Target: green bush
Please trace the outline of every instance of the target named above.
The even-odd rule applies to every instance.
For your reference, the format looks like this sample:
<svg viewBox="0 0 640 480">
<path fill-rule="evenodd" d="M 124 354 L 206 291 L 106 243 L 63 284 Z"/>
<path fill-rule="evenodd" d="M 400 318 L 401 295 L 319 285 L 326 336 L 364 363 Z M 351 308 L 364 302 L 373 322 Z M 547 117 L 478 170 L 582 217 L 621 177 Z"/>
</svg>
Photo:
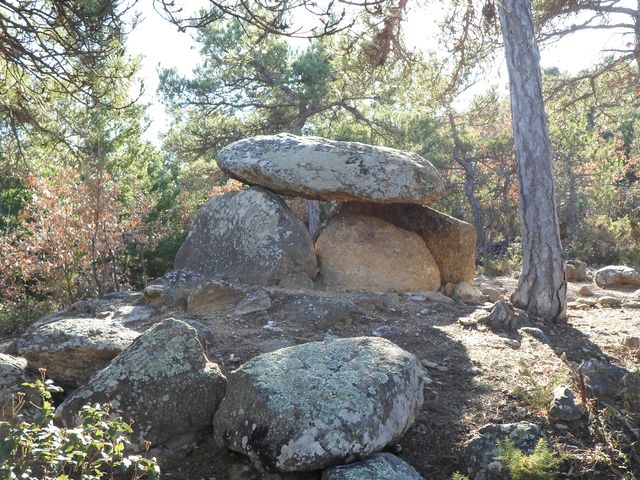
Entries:
<svg viewBox="0 0 640 480">
<path fill-rule="evenodd" d="M 504 464 L 514 480 L 553 480 L 557 475 L 558 470 L 568 457 L 559 455 L 547 447 L 545 439 L 539 439 L 532 453 L 527 455 L 517 448 L 514 445 L 508 438 L 506 441 L 498 444 L 500 454 L 496 459 Z"/>
<path fill-rule="evenodd" d="M 0 440 L 0 479 L 43 480 L 73 480 L 125 479 L 137 480 L 145 478 L 151 480 L 160 478 L 160 471 L 154 459 L 150 460 L 138 455 L 125 455 L 125 448 L 129 441 L 127 436 L 132 433 L 131 427 L 120 418 L 110 420 L 110 405 L 85 405 L 79 413 L 83 421 L 79 427 L 72 429 L 60 428 L 53 424 L 54 408 L 51 400 L 52 393 L 62 391 L 49 380 L 44 378 L 22 385 L 36 390 L 40 397 L 39 414 L 33 422 L 20 421 L 15 427 L 6 422 L 0 422 L 0 432 L 6 432 Z"/>
</svg>

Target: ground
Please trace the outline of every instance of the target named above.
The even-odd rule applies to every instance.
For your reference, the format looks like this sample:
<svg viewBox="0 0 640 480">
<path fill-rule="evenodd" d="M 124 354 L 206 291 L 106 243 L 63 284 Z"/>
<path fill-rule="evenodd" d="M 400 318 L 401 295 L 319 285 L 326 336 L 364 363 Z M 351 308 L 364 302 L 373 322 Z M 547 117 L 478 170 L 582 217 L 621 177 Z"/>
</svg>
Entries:
<svg viewBox="0 0 640 480">
<path fill-rule="evenodd" d="M 310 292 L 270 289 L 274 304 L 269 310 L 245 315 L 235 314 L 233 304 L 202 314 L 186 314 L 180 309 L 166 309 L 160 312 L 161 317 L 190 318 L 206 324 L 214 334 L 206 346 L 210 359 L 218 363 L 226 374 L 256 355 L 282 347 L 330 338 L 380 334 L 420 358 L 430 379 L 426 387 L 424 407 L 413 425 L 393 450 L 412 465 L 428 480 L 450 479 L 455 470 L 464 472 L 462 445 L 473 431 L 486 423 L 505 423 L 525 420 L 540 424 L 555 450 L 573 455 L 562 478 L 603 479 L 640 479 L 640 462 L 626 464 L 615 455 L 616 431 L 622 431 L 628 438 L 640 424 L 640 416 L 622 412 L 618 418 L 609 418 L 606 428 L 596 431 L 586 418 L 572 423 L 550 423 L 546 417 L 545 386 L 548 382 L 571 381 L 571 364 L 595 357 L 634 369 L 640 368 L 640 356 L 623 346 L 626 338 L 640 335 L 640 309 L 609 308 L 569 309 L 568 322 L 561 324 L 534 323 L 548 337 L 545 342 L 525 334 L 498 335 L 490 330 L 464 327 L 458 320 L 473 314 L 481 306 L 439 303 L 408 295 L 356 293 Z M 209 439 L 177 468 L 164 472 L 163 479 L 250 480 L 261 478 L 250 472 L 246 464 L 232 473 L 230 465 L 242 461 L 243 456 L 221 452 Z M 352 314 L 313 322 L 292 299 L 306 299 L 306 304 L 313 304 L 317 298 L 349 305 Z M 517 281 L 510 275 L 477 281 L 506 293 L 513 291 Z M 569 284 L 569 300 L 577 298 L 580 286 L 589 285 L 599 295 L 625 297 L 630 291 L 602 290 L 586 282 Z M 320 476 L 304 475 L 284 478 L 311 479 Z M 135 328 L 145 329 L 144 323 Z"/>
<path fill-rule="evenodd" d="M 613 455 L 602 437 L 590 430 L 586 419 L 570 424 L 550 424 L 546 416 L 546 404 L 536 404 L 536 394 L 549 381 L 569 380 L 571 372 L 568 361 L 578 362 L 591 358 L 607 359 L 631 368 L 639 368 L 640 361 L 622 345 L 627 337 L 640 334 L 640 310 L 616 308 L 570 309 L 567 324 L 536 324 L 547 336 L 548 342 L 544 343 L 528 335 L 499 336 L 491 331 L 465 328 L 457 321 L 479 308 L 458 303 L 453 305 L 413 299 L 406 295 L 387 294 L 383 295 L 317 292 L 313 295 L 342 300 L 356 306 L 350 320 L 337 322 L 329 328 L 317 327 L 288 308 L 286 300 L 291 293 L 273 290 L 274 306 L 267 312 L 241 316 L 233 315 L 233 308 L 200 315 L 190 315 L 210 326 L 217 340 L 208 347 L 210 358 L 219 363 L 226 373 L 258 354 L 285 346 L 324 339 L 332 335 L 341 337 L 380 334 L 419 357 L 427 367 L 431 383 L 426 387 L 424 406 L 417 420 L 395 449 L 427 479 L 450 479 L 453 471 L 464 471 L 461 456 L 462 445 L 472 431 L 487 423 L 502 423 L 526 420 L 541 424 L 554 448 L 575 457 L 567 478 L 601 479 L 640 478 L 640 472 L 628 469 Z M 224 480 L 226 474 L 215 467 L 210 444 L 205 444 L 180 468 L 166 473 L 166 478 L 211 479 Z M 629 291 L 604 291 L 589 283 L 571 283 L 569 290 L 569 300 L 579 297 L 577 291 L 582 285 L 589 284 L 596 293 L 624 297 Z M 499 277 L 484 282 L 505 292 L 513 291 L 517 281 L 511 277 Z M 627 421 L 638 423 L 638 418 L 627 417 Z M 518 393 L 518 387 L 529 393 Z M 168 311 L 167 316 L 179 313 Z M 519 341 L 519 345 L 505 338 Z"/>
</svg>

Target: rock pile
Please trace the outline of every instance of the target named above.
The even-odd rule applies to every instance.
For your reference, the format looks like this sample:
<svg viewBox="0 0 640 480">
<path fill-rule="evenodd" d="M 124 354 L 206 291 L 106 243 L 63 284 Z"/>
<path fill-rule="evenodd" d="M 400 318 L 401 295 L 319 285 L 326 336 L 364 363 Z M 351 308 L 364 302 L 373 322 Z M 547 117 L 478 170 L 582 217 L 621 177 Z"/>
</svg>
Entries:
<svg viewBox="0 0 640 480">
<path fill-rule="evenodd" d="M 444 183 L 431 163 L 418 155 L 388 148 L 309 137 L 281 134 L 272 136 L 259 136 L 232 143 L 219 153 L 218 163 L 221 169 L 231 177 L 250 185 L 248 189 L 211 198 L 195 217 L 188 236 L 177 255 L 174 267 L 187 269 L 207 277 L 227 278 L 260 285 L 310 288 L 317 285 L 330 289 L 377 291 L 435 291 L 445 284 L 472 281 L 475 271 L 475 228 L 426 206 L 444 195 Z M 315 244 L 304 223 L 291 212 L 280 195 L 341 203 L 318 235 Z"/>
</svg>

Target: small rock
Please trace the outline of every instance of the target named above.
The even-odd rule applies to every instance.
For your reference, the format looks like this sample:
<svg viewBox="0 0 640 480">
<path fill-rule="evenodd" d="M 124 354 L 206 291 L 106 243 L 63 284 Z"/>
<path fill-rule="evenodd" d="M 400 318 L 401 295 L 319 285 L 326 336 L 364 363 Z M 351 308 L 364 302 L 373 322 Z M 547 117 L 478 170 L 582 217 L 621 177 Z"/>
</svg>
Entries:
<svg viewBox="0 0 640 480">
<path fill-rule="evenodd" d="M 575 421 L 582 417 L 585 414 L 583 410 L 576 400 L 571 389 L 564 385 L 558 385 L 554 390 L 552 400 L 548 412 L 549 419 L 552 421 Z"/>
<path fill-rule="evenodd" d="M 422 365 L 427 368 L 431 368 L 433 369 L 437 367 L 438 365 L 437 363 L 424 359 L 422 359 L 421 362 Z"/>
<path fill-rule="evenodd" d="M 436 370 L 440 372 L 448 372 L 450 368 L 444 365 L 439 365 L 435 367 Z"/>
<path fill-rule="evenodd" d="M 515 348 L 520 348 L 521 344 L 520 341 L 517 340 L 504 337 L 499 337 L 500 341 L 510 347 Z"/>
<path fill-rule="evenodd" d="M 582 296 L 587 297 L 594 296 L 595 294 L 594 290 L 590 287 L 586 285 L 584 285 L 579 289 L 578 293 Z"/>
<path fill-rule="evenodd" d="M 624 346 L 632 350 L 636 350 L 640 349 L 640 337 L 630 336 L 626 338 L 625 337 L 624 343 L 623 341 Z"/>
<path fill-rule="evenodd" d="M 622 302 L 623 301 L 619 298 L 611 296 L 603 296 L 599 298 L 598 298 L 597 302 L 601 305 L 607 307 L 617 307 L 621 306 Z"/>
<path fill-rule="evenodd" d="M 493 311 L 487 316 L 479 319 L 479 323 L 487 325 L 491 330 L 495 331 L 506 330 L 506 331 L 518 329 L 529 324 L 528 315 L 522 310 L 516 308 L 507 300 L 501 300 L 495 304 Z"/>
<path fill-rule="evenodd" d="M 548 343 L 549 341 L 548 337 L 544 333 L 541 329 L 534 327 L 523 327 L 519 329 L 518 328 L 518 332 L 522 334 L 526 334 L 537 339 L 538 340 L 544 343 Z"/>
<path fill-rule="evenodd" d="M 455 283 L 447 282 L 444 286 L 444 294 L 449 297 L 453 297 L 455 291 L 456 285 Z"/>
<path fill-rule="evenodd" d="M 250 293 L 235 307 L 234 313 L 238 315 L 243 315 L 251 313 L 259 312 L 268 310 L 272 305 L 272 300 L 270 295 L 266 292 L 262 290 L 257 290 Z"/>
<path fill-rule="evenodd" d="M 366 460 L 328 469 L 323 472 L 321 480 L 424 480 L 412 466 L 391 453 L 376 453 L 367 458 Z"/>
<path fill-rule="evenodd" d="M 454 297 L 464 303 L 478 305 L 483 303 L 485 299 L 482 293 L 475 287 L 466 282 L 461 282 L 456 285 L 454 292 Z"/>
<path fill-rule="evenodd" d="M 410 294 L 408 295 L 407 296 L 407 300 L 414 302 L 423 302 L 427 300 L 427 299 L 426 295 L 420 294 Z"/>
<path fill-rule="evenodd" d="M 386 325 L 383 325 L 376 328 L 372 331 L 372 335 L 376 337 L 383 337 L 392 333 L 392 328 Z"/>
<path fill-rule="evenodd" d="M 282 328 L 278 327 L 276 322 L 272 320 L 269 320 L 266 325 L 263 326 L 263 329 L 275 332 L 282 332 L 283 330 Z"/>
<path fill-rule="evenodd" d="M 494 303 L 504 298 L 504 296 L 500 291 L 495 288 L 487 286 L 483 286 L 480 290 L 483 295 L 486 296 L 491 303 Z"/>
<path fill-rule="evenodd" d="M 485 372 L 484 371 L 483 369 L 476 366 L 472 366 L 465 369 L 465 372 L 474 375 L 479 375 Z"/>
<path fill-rule="evenodd" d="M 170 302 L 167 293 L 168 287 L 162 284 L 156 284 L 154 285 L 148 285 L 143 291 L 145 303 L 150 306 L 155 307 L 162 306 Z"/>
<path fill-rule="evenodd" d="M 623 306 L 626 308 L 635 309 L 640 309 L 640 301 L 626 301 Z"/>
<path fill-rule="evenodd" d="M 429 301 L 451 305 L 455 303 L 455 301 L 451 298 L 441 293 L 436 291 L 437 292 L 424 292 L 423 294 Z"/>
<path fill-rule="evenodd" d="M 234 304 L 246 294 L 240 287 L 232 285 L 226 281 L 218 279 L 213 279 L 194 289 L 187 297 L 186 308 L 188 313 L 200 313 L 218 309 L 216 308 L 227 307 Z"/>
<path fill-rule="evenodd" d="M 585 298 L 581 297 L 575 300 L 579 307 L 579 305 L 585 305 L 589 307 L 593 307 L 597 305 L 598 301 L 598 300 L 591 298 Z"/>
<path fill-rule="evenodd" d="M 579 260 L 568 260 L 565 265 L 566 278 L 568 282 L 581 282 L 587 280 L 587 264 Z"/>
<path fill-rule="evenodd" d="M 564 424 L 560 423 L 555 423 L 554 426 L 557 430 L 565 431 L 568 430 L 568 426 Z"/>
</svg>

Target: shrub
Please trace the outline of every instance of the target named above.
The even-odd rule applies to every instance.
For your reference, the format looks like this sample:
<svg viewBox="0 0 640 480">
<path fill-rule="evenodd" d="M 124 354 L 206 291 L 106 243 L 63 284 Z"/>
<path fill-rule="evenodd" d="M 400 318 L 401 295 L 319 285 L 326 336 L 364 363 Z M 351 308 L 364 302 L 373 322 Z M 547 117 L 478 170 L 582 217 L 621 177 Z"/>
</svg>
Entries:
<svg viewBox="0 0 640 480">
<path fill-rule="evenodd" d="M 530 455 L 526 455 L 516 447 L 508 438 L 505 442 L 499 443 L 500 454 L 496 459 L 504 464 L 514 480 L 552 480 L 557 476 L 557 471 L 569 457 L 559 455 L 547 447 L 545 439 L 539 439 L 533 451 Z"/>
<path fill-rule="evenodd" d="M 563 372 L 554 374 L 549 377 L 546 382 L 541 382 L 538 375 L 531 371 L 525 360 L 519 360 L 520 367 L 519 372 L 526 385 L 525 387 L 519 386 L 513 390 L 512 395 L 517 399 L 529 407 L 546 412 L 553 398 L 553 391 L 557 385 L 569 383 L 571 380 L 568 374 Z"/>
<path fill-rule="evenodd" d="M 160 479 L 160 471 L 154 459 L 150 460 L 138 455 L 125 455 L 125 448 L 129 441 L 127 437 L 132 431 L 131 427 L 120 418 L 110 420 L 110 405 L 85 405 L 79 413 L 82 419 L 82 425 L 73 429 L 59 428 L 53 424 L 54 410 L 51 399 L 52 393 L 62 391 L 49 380 L 45 380 L 43 374 L 42 379 L 22 385 L 36 390 L 40 397 L 39 414 L 33 422 L 21 421 L 12 427 L 9 423 L 0 422 L 0 432 L 8 431 L 0 440 L 0 479 L 40 480 L 90 480 L 124 478 L 135 480 L 142 479 Z"/>
</svg>

